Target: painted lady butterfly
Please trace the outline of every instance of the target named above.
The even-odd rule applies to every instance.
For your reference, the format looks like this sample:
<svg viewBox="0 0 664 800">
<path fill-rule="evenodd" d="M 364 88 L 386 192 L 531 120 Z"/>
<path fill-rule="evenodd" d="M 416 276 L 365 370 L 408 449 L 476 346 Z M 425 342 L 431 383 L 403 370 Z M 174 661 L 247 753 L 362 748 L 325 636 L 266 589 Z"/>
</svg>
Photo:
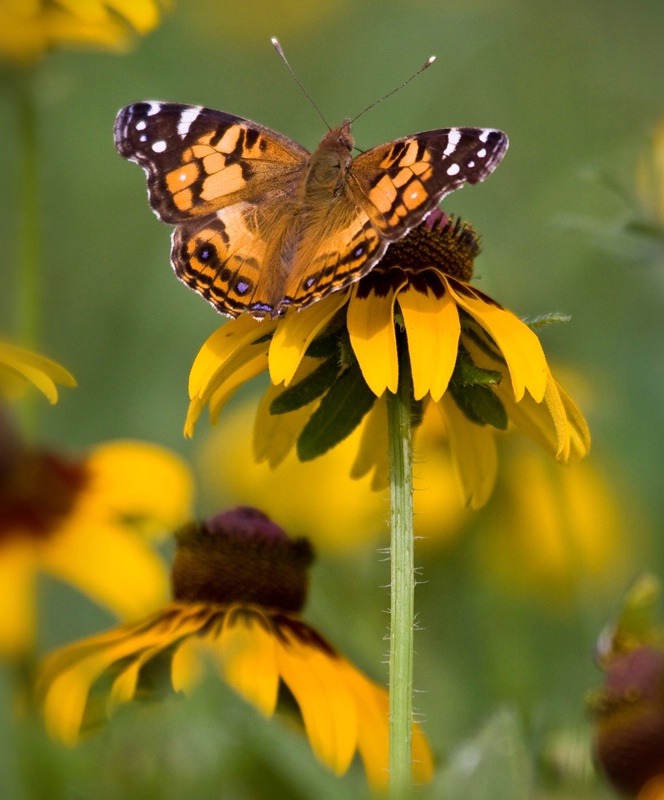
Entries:
<svg viewBox="0 0 664 800">
<path fill-rule="evenodd" d="M 121 109 L 115 125 L 115 142 L 119 153 L 145 169 L 151 206 L 162 221 L 176 226 L 172 238 L 172 263 L 178 277 L 212 304 L 219 312 L 234 317 L 246 310 L 257 318 L 282 315 L 289 307 L 303 308 L 329 293 L 349 285 L 369 272 L 389 246 L 426 218 L 444 196 L 466 184 L 480 183 L 498 166 L 509 144 L 506 135 L 498 130 L 467 127 L 442 129 L 412 135 L 373 148 L 352 159 L 354 143 L 348 120 L 326 133 L 313 154 L 283 135 L 240 117 L 203 107 L 156 102 L 139 102 Z"/>
</svg>

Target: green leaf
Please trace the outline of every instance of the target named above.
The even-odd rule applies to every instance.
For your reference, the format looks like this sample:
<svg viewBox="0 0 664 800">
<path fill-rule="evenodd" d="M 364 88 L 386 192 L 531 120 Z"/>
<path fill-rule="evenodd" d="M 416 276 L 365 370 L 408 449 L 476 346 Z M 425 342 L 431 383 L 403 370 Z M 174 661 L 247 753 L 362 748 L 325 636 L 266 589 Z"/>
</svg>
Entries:
<svg viewBox="0 0 664 800">
<path fill-rule="evenodd" d="M 529 320 L 525 319 L 523 320 L 528 327 L 534 330 L 547 325 L 556 323 L 567 322 L 571 321 L 571 316 L 560 312 L 550 312 Z"/>
<path fill-rule="evenodd" d="M 287 388 L 277 397 L 273 401 L 270 406 L 270 414 L 276 415 L 290 412 L 305 406 L 326 392 L 334 382 L 339 372 L 339 367 L 334 358 L 330 358 L 322 363 L 309 375 L 297 383 Z"/>
<path fill-rule="evenodd" d="M 445 769 L 437 776 L 425 798 L 441 798 L 448 800 L 530 800 L 533 796 L 533 772 L 532 761 L 525 743 L 518 718 L 512 710 L 505 708 L 497 712 L 474 739 L 461 745 L 452 755 Z"/>
<path fill-rule="evenodd" d="M 502 379 L 502 375 L 499 371 L 486 369 L 477 367 L 464 349 L 460 347 L 459 353 L 452 377 L 451 382 L 461 387 L 476 386 L 487 386 L 499 384 Z"/>
<path fill-rule="evenodd" d="M 348 369 L 334 382 L 305 426 L 297 441 L 297 454 L 301 461 L 311 460 L 326 452 L 347 437 L 354 430 L 371 408 L 376 398 L 368 387 L 358 365 L 353 365 Z"/>
<path fill-rule="evenodd" d="M 458 406 L 468 419 L 477 424 L 482 425 L 488 424 L 500 430 L 506 430 L 508 422 L 508 417 L 500 398 L 486 385 L 462 386 L 451 383 L 449 390 Z"/>
</svg>

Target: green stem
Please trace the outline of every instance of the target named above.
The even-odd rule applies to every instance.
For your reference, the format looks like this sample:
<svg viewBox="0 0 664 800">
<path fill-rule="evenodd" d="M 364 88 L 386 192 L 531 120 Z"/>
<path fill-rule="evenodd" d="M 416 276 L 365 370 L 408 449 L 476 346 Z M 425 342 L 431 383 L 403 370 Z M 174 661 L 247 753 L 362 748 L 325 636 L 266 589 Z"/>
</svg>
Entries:
<svg viewBox="0 0 664 800">
<path fill-rule="evenodd" d="M 28 349 L 38 349 L 39 341 L 40 279 L 40 240 L 37 127 L 37 117 L 33 97 L 31 76 L 27 76 L 18 89 L 18 101 L 21 193 L 19 231 L 18 326 L 19 342 Z M 32 392 L 28 394 L 21 405 L 25 431 L 30 434 L 35 432 L 35 412 Z"/>
<path fill-rule="evenodd" d="M 397 394 L 387 393 L 387 403 L 391 501 L 391 615 L 389 668 L 390 734 L 389 768 L 390 772 L 390 797 L 401 798 L 409 796 L 411 784 L 414 604 L 414 557 L 411 411 L 411 384 L 408 365 L 401 362 L 399 388 Z"/>
</svg>

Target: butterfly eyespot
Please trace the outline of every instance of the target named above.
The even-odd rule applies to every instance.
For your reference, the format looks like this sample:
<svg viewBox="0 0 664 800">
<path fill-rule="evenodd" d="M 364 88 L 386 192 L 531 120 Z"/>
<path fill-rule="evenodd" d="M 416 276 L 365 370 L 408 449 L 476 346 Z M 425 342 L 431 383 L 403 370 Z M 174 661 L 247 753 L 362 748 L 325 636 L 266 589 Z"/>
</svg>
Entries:
<svg viewBox="0 0 664 800">
<path fill-rule="evenodd" d="M 353 257 L 358 258 L 363 254 L 365 250 L 364 246 L 361 245 L 356 248 L 353 252 Z"/>
<path fill-rule="evenodd" d="M 249 293 L 253 290 L 253 282 L 245 277 L 243 276 L 238 276 L 233 283 L 233 289 L 237 295 L 243 296 Z"/>
<path fill-rule="evenodd" d="M 206 261 L 210 259 L 212 253 L 210 249 L 206 247 L 202 247 L 197 254 L 198 259 L 202 261 Z"/>
</svg>

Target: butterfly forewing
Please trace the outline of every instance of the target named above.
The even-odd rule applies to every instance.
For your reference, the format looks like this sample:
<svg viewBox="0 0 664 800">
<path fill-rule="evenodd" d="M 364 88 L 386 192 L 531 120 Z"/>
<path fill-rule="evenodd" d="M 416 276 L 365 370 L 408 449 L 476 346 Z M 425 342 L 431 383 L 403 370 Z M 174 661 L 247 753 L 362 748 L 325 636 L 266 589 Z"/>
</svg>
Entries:
<svg viewBox="0 0 664 800">
<path fill-rule="evenodd" d="M 508 141 L 506 135 L 499 130 L 476 128 L 451 128 L 425 132 L 376 147 L 360 155 L 353 161 L 349 185 L 358 191 L 363 205 L 380 234 L 389 241 L 399 240 L 409 229 L 421 222 L 443 197 L 467 183 L 474 184 L 482 181 L 494 170 L 506 152 Z"/>
<path fill-rule="evenodd" d="M 222 207 L 244 200 L 260 200 L 263 192 L 287 185 L 301 174 L 310 155 L 307 150 L 288 138 L 240 117 L 204 107 L 154 102 L 141 102 L 126 107 L 120 111 L 115 124 L 115 143 L 120 154 L 142 166 L 146 172 L 151 206 L 162 221 L 174 224 L 190 218 L 212 213 Z"/>
</svg>

